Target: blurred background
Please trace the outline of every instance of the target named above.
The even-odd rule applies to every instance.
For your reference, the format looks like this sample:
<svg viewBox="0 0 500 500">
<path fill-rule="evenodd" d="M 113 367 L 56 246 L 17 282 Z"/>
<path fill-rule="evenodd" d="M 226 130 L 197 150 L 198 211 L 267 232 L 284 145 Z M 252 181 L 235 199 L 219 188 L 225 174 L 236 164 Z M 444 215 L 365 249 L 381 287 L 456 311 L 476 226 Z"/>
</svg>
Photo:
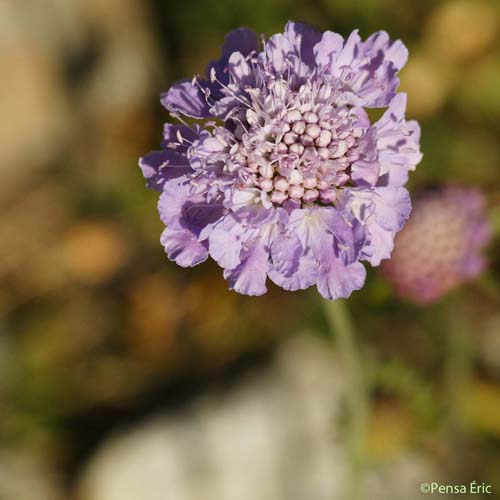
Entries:
<svg viewBox="0 0 500 500">
<path fill-rule="evenodd" d="M 203 70 L 207 61 L 217 58 L 225 33 L 243 24 L 268 35 L 281 31 L 288 18 L 347 35 L 356 27 L 364 37 L 381 28 L 408 44 L 411 59 L 401 73 L 402 89 L 409 93 L 408 117 L 421 121 L 424 159 L 410 179 L 411 192 L 449 183 L 482 189 L 494 230 L 500 230 L 500 3 L 496 0 L 270 0 L 258 3 L 245 0 L 24 0 L 1 0 L 0 5 L 0 479 L 0 500 L 213 500 L 342 500 L 348 457 L 345 448 L 345 400 L 349 387 L 316 290 L 288 293 L 273 287 L 264 297 L 248 298 L 228 291 L 220 269 L 210 261 L 190 271 L 169 263 L 159 242 L 162 226 L 156 211 L 157 194 L 147 189 L 136 162 L 139 156 L 159 147 L 163 122 L 169 119 L 158 97 L 173 81 Z M 493 493 L 483 498 L 500 498 L 500 246 L 497 237 L 488 248 L 489 266 L 483 276 L 425 307 L 398 298 L 378 270 L 370 270 L 366 286 L 349 300 L 368 378 L 370 409 L 362 445 L 365 474 L 360 480 L 366 500 L 420 499 L 419 483 L 466 484 L 472 480 L 492 485 Z"/>
</svg>

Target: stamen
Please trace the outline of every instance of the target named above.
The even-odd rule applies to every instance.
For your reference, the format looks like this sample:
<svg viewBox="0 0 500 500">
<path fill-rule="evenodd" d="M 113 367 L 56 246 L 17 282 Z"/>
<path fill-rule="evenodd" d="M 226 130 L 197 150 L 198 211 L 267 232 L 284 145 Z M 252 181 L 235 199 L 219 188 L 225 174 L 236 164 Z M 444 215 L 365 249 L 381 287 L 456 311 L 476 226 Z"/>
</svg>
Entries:
<svg viewBox="0 0 500 500">
<path fill-rule="evenodd" d="M 190 126 L 183 118 L 179 113 L 175 112 L 169 112 L 170 116 L 175 119 L 179 120 L 181 123 L 188 127 L 190 127 Z"/>
</svg>

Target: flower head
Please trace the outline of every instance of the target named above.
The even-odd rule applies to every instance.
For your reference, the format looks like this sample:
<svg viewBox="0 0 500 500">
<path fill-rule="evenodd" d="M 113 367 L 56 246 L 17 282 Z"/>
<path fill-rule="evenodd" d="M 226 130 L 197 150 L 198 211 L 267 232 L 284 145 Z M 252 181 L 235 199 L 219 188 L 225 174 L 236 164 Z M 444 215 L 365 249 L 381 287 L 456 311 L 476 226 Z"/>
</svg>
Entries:
<svg viewBox="0 0 500 500">
<path fill-rule="evenodd" d="M 407 49 L 400 41 L 392 42 L 384 31 L 376 33 L 363 42 L 355 30 L 346 40 L 334 32 L 318 33 L 305 25 L 289 22 L 283 34 L 276 34 L 260 45 L 254 32 L 244 28 L 231 32 L 226 38 L 220 59 L 208 65 L 205 78 L 196 77 L 174 84 L 162 97 L 163 106 L 183 122 L 182 115 L 199 120 L 195 126 L 165 124 L 163 150 L 152 152 L 140 159 L 140 165 L 149 187 L 160 191 L 159 214 L 167 227 L 161 238 L 168 257 L 182 266 L 194 266 L 210 256 L 222 267 L 232 290 L 256 296 L 265 293 L 267 277 L 286 290 L 297 290 L 316 284 L 321 294 L 330 299 L 348 296 L 365 282 L 365 269 L 360 260 L 376 265 L 390 255 L 394 236 L 402 227 L 411 210 L 410 198 L 404 187 L 409 173 L 420 160 L 418 123 L 405 121 L 406 95 L 395 93 L 399 83 L 397 73 L 407 60 Z M 377 123 L 371 124 L 365 108 L 389 107 Z"/>
<path fill-rule="evenodd" d="M 464 282 L 478 275 L 485 267 L 485 261 L 482 255 L 482 250 L 491 237 L 490 230 L 485 214 L 483 196 L 479 190 L 454 187 L 448 187 L 429 192 L 417 200 L 411 217 L 403 230 L 397 237 L 394 251 L 390 260 L 381 265 L 383 272 L 392 284 L 398 294 L 415 302 L 423 304 L 434 302 L 447 292 Z"/>
</svg>

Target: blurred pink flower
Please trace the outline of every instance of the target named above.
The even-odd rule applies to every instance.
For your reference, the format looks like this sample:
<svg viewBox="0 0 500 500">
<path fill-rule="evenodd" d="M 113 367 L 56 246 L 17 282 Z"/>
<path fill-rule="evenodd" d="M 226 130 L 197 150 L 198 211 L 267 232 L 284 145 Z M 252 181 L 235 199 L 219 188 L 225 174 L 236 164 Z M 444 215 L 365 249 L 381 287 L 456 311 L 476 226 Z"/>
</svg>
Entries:
<svg viewBox="0 0 500 500">
<path fill-rule="evenodd" d="M 483 193 L 476 189 L 453 187 L 447 187 L 428 192 L 415 202 L 411 217 L 404 228 L 395 239 L 395 247 L 390 260 L 385 261 L 382 265 L 382 272 L 392 284 L 397 294 L 417 303 L 426 304 L 437 301 L 447 292 L 479 274 L 484 270 L 486 263 L 481 251 L 491 238 L 491 231 L 486 218 Z"/>
</svg>

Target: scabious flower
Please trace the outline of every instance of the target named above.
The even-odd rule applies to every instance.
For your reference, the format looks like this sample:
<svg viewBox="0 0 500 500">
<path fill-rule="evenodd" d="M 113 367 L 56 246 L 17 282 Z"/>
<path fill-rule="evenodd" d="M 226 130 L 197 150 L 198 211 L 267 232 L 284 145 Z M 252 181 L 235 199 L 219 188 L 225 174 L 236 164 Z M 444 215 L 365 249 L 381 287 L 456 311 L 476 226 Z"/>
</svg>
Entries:
<svg viewBox="0 0 500 500">
<path fill-rule="evenodd" d="M 318 33 L 306 25 L 289 22 L 283 32 L 263 41 L 260 49 L 256 33 L 243 27 L 227 35 L 220 59 L 207 65 L 206 76 L 175 83 L 162 97 L 162 103 L 182 124 L 165 124 L 163 150 L 152 152 L 140 159 L 140 166 L 150 188 L 160 191 L 159 211 L 166 228 L 160 238 L 169 258 L 182 266 L 194 266 L 211 256 L 222 268 L 231 288 L 243 294 L 260 295 L 265 293 L 267 278 L 287 290 L 303 289 L 316 284 L 321 295 L 329 299 L 348 296 L 363 285 L 366 272 L 361 260 L 376 266 L 390 255 L 395 234 L 401 229 L 411 210 L 409 195 L 403 186 L 420 159 L 418 123 L 405 121 L 406 94 L 396 93 L 399 82 L 397 74 L 406 61 L 408 53 L 401 41 L 391 41 L 386 32 L 379 32 L 362 41 L 356 30 L 345 40 L 335 32 Z M 389 107 L 376 123 L 371 124 L 366 108 Z M 183 116 L 197 119 L 195 126 L 185 123 Z"/>
<path fill-rule="evenodd" d="M 485 267 L 485 260 L 482 254 L 483 248 L 491 238 L 491 232 L 486 218 L 483 195 L 479 190 L 454 187 L 446 187 L 425 194 L 415 202 L 414 210 L 406 226 L 396 238 L 395 247 L 390 260 L 383 263 L 382 270 L 399 295 L 420 304 L 426 304 L 436 301 L 447 292 L 464 282 L 478 275 Z"/>
</svg>

